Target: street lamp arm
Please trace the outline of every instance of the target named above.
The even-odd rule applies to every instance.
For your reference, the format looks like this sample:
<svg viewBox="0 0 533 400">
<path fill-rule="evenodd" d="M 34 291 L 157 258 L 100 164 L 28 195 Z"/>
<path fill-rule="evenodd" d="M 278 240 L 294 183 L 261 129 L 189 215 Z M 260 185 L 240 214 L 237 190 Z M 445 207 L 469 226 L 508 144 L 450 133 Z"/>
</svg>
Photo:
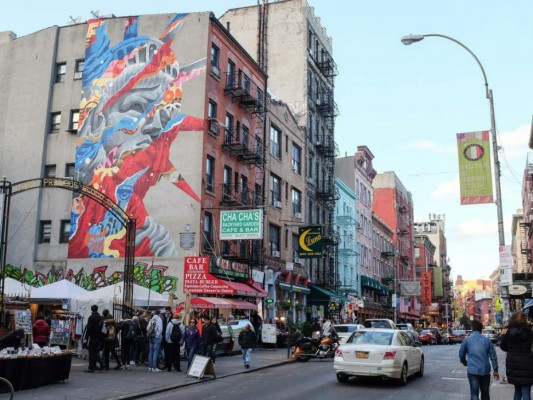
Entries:
<svg viewBox="0 0 533 400">
<path fill-rule="evenodd" d="M 469 52 L 476 61 L 480 68 L 483 76 L 486 92 L 486 98 L 490 100 L 491 98 L 487 77 L 483 66 L 478 58 L 468 47 L 458 40 L 443 34 L 424 34 L 422 35 L 409 35 L 402 37 L 401 41 L 405 45 L 409 45 L 416 42 L 423 40 L 423 38 L 428 37 L 439 37 L 447 39 L 459 45 Z"/>
</svg>

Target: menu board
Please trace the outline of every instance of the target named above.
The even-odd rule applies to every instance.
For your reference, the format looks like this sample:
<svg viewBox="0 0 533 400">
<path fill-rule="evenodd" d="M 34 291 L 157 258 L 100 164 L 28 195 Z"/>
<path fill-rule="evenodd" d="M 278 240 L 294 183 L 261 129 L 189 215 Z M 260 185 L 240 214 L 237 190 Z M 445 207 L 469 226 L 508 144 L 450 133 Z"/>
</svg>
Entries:
<svg viewBox="0 0 533 400">
<path fill-rule="evenodd" d="M 262 343 L 271 343 L 276 344 L 277 342 L 277 334 L 276 325 L 274 324 L 267 324 L 263 323 L 262 326 L 261 337 Z"/>
<path fill-rule="evenodd" d="M 70 328 L 70 320 L 58 320 L 52 319 L 51 323 L 50 344 L 63 345 L 68 346 L 70 342 L 71 331 Z"/>
<path fill-rule="evenodd" d="M 15 310 L 15 329 L 24 329 L 24 333 L 27 334 L 32 334 L 32 319 L 30 310 Z"/>
<path fill-rule="evenodd" d="M 196 377 L 199 379 L 206 375 L 212 375 L 216 378 L 214 367 L 210 358 L 205 356 L 195 355 L 193 359 L 192 363 L 188 370 L 187 375 L 189 376 Z"/>
</svg>

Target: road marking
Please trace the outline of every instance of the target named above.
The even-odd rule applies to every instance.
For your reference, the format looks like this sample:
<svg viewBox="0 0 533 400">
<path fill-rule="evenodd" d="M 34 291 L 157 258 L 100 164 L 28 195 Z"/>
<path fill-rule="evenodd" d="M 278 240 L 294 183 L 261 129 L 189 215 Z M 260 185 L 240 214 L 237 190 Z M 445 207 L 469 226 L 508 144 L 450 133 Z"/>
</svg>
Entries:
<svg viewBox="0 0 533 400">
<path fill-rule="evenodd" d="M 455 380 L 464 381 L 468 380 L 467 378 L 463 378 L 449 377 L 441 377 L 441 379 L 446 380 Z"/>
</svg>

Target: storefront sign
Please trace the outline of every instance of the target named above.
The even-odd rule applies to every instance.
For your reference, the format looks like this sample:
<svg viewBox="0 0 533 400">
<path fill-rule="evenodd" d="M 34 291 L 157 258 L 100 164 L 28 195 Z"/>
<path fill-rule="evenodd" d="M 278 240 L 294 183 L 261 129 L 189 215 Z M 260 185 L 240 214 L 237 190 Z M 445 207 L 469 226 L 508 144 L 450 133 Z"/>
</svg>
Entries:
<svg viewBox="0 0 533 400">
<path fill-rule="evenodd" d="M 210 257 L 185 257 L 184 266 L 184 278 L 183 287 L 184 291 L 188 291 L 194 294 L 233 294 L 234 290 L 223 282 L 209 273 L 209 267 Z"/>
<path fill-rule="evenodd" d="M 253 239 L 262 239 L 263 235 L 263 212 L 261 208 L 256 210 L 243 210 L 221 211 L 220 216 L 220 240 Z"/>
<path fill-rule="evenodd" d="M 500 268 L 500 285 L 503 286 L 508 286 L 513 284 L 512 275 L 512 267 L 508 268 Z"/>
<path fill-rule="evenodd" d="M 521 285 L 510 285 L 509 288 L 509 294 L 512 295 L 521 295 L 527 292 L 527 288 L 525 286 Z"/>
<path fill-rule="evenodd" d="M 299 245 L 298 252 L 298 258 L 318 258 L 322 256 L 322 226 L 309 226 L 307 227 L 300 227 L 298 241 Z"/>
</svg>

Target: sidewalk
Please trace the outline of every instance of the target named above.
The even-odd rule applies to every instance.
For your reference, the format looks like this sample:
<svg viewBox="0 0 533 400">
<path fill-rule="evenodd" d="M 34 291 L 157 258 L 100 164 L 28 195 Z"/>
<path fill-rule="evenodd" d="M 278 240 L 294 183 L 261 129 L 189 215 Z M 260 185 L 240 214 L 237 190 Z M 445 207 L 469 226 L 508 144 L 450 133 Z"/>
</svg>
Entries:
<svg viewBox="0 0 533 400">
<path fill-rule="evenodd" d="M 14 398 L 18 400 L 45 400 L 96 399 L 117 400 L 134 399 L 151 394 L 198 383 L 213 379 L 209 374 L 201 379 L 186 376 L 186 372 L 149 372 L 147 367 L 139 367 L 130 365 L 128 370 L 113 370 L 116 364 L 112 362 L 109 371 L 96 372 L 92 374 L 82 372 L 86 369 L 89 361 L 73 356 L 69 381 L 43 386 L 35 389 L 16 391 Z M 267 368 L 293 361 L 292 359 L 287 359 L 287 348 L 279 349 L 264 349 L 253 350 L 251 369 L 244 369 L 242 355 L 217 357 L 215 370 L 217 379 L 229 376 Z M 182 370 L 186 370 L 187 362 L 182 360 L 181 364 Z"/>
</svg>

